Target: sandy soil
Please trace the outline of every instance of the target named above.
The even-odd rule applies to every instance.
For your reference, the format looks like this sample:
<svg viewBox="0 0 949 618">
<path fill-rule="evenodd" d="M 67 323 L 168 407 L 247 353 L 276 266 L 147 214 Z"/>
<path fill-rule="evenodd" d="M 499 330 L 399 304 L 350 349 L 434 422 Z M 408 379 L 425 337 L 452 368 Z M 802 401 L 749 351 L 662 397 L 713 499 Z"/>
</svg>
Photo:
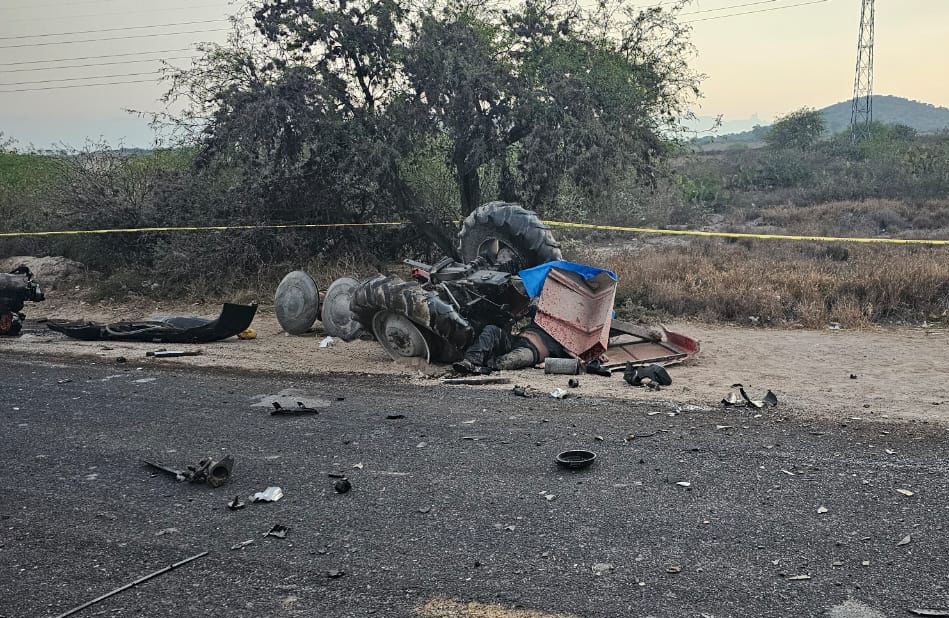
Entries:
<svg viewBox="0 0 949 618">
<path fill-rule="evenodd" d="M 580 376 L 581 387 L 569 392 L 584 396 L 668 402 L 671 413 L 678 408 L 694 412 L 717 406 L 732 384 L 740 381 L 752 396 L 762 396 L 770 388 L 781 400 L 777 412 L 792 410 L 798 415 L 842 420 L 863 419 L 949 423 L 949 330 L 926 328 L 824 331 L 743 328 L 682 322 L 668 325 L 671 329 L 692 335 L 702 341 L 702 355 L 688 364 L 670 368 L 674 384 L 658 393 L 628 386 L 618 374 L 609 379 L 590 375 Z M 330 348 L 317 347 L 324 334 L 318 328 L 307 336 L 291 337 L 282 332 L 270 307 L 262 307 L 253 325 L 259 338 L 245 341 L 235 339 L 198 346 L 111 342 L 85 342 L 69 340 L 32 321 L 52 317 L 109 321 L 172 313 L 215 315 L 217 306 L 190 306 L 143 303 L 109 306 L 61 300 L 28 307 L 29 319 L 26 333 L 21 338 L 0 340 L 0 353 L 22 356 L 51 357 L 72 356 L 94 359 L 96 363 L 114 363 L 120 355 L 128 359 L 127 368 L 156 363 L 283 372 L 305 375 L 336 373 L 382 374 L 400 376 L 421 386 L 436 383 L 444 369 L 427 372 L 392 362 L 374 341 L 337 342 Z M 516 384 L 530 385 L 545 393 L 567 384 L 566 376 L 546 376 L 540 369 L 505 373 Z M 203 356 L 158 360 L 144 357 L 146 351 L 164 348 L 201 348 Z M 512 388 L 508 385 L 488 387 L 460 386 L 456 388 Z"/>
</svg>

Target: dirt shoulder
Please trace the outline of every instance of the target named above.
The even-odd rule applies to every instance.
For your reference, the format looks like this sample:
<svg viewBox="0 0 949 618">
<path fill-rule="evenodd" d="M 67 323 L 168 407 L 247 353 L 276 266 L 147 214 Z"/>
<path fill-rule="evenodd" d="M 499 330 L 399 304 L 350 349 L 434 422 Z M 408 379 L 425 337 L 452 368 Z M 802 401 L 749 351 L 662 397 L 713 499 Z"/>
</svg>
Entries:
<svg viewBox="0 0 949 618">
<path fill-rule="evenodd" d="M 703 353 L 691 363 L 669 369 L 675 383 L 658 393 L 630 387 L 619 377 L 580 376 L 581 388 L 571 391 L 583 396 L 668 402 L 671 410 L 677 405 L 716 407 L 734 382 L 743 383 L 751 395 L 763 395 L 769 388 L 779 396 L 781 410 L 793 410 L 796 415 L 847 421 L 854 418 L 949 423 L 949 331 L 941 329 L 903 328 L 848 331 L 754 329 L 680 322 L 667 326 L 700 339 Z M 212 305 L 189 306 L 146 303 L 111 306 L 62 301 L 29 307 L 27 331 L 21 338 L 0 340 L 0 353 L 26 357 L 78 357 L 111 364 L 123 355 L 131 368 L 156 363 L 313 376 L 330 373 L 390 375 L 421 386 L 434 384 L 438 378 L 392 362 L 374 341 L 337 342 L 329 348 L 318 347 L 323 334 L 319 329 L 303 337 L 287 336 L 279 327 L 271 307 L 262 307 L 253 325 L 259 338 L 246 341 L 234 339 L 199 346 L 114 342 L 86 342 L 71 340 L 50 331 L 34 320 L 51 317 L 110 321 L 173 313 L 215 315 L 220 307 Z M 546 375 L 540 370 L 501 372 L 518 384 L 530 385 L 543 392 L 566 386 L 567 377 Z M 157 360 L 145 357 L 145 352 L 162 348 L 201 349 L 203 356 Z M 461 388 L 511 388 L 498 386 Z"/>
</svg>

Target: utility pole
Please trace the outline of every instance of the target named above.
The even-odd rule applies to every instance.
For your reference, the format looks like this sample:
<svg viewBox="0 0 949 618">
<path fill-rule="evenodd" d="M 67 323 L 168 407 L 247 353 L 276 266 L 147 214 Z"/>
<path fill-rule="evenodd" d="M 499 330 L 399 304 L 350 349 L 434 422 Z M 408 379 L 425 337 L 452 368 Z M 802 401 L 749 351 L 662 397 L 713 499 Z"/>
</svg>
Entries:
<svg viewBox="0 0 949 618">
<path fill-rule="evenodd" d="M 874 31 L 875 13 L 874 0 L 862 0 L 861 16 L 857 52 L 856 73 L 855 77 L 851 124 L 852 141 L 856 142 L 869 135 L 872 119 L 873 66 L 874 44 Z"/>
</svg>

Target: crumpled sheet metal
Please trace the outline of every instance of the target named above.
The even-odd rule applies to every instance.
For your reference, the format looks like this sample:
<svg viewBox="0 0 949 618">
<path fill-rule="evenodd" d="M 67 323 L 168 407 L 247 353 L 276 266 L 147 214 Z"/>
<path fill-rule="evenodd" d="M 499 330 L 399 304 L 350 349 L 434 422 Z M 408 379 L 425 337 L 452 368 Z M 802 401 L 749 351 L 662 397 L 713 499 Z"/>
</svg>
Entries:
<svg viewBox="0 0 949 618">
<path fill-rule="evenodd" d="M 607 349 L 617 282 L 605 271 L 589 279 L 585 279 L 580 275 L 553 267 L 547 276 L 538 300 L 535 322 L 571 354 L 585 361 L 590 361 L 602 355 Z"/>
</svg>

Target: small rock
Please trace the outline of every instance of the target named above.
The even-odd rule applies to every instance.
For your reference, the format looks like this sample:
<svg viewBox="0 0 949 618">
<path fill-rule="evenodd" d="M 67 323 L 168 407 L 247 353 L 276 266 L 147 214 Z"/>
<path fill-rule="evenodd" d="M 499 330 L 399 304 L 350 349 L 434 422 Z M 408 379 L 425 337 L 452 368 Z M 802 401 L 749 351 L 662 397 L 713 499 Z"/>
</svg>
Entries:
<svg viewBox="0 0 949 618">
<path fill-rule="evenodd" d="M 350 481 L 346 478 L 342 478 L 334 481 L 334 490 L 339 494 L 343 494 L 348 493 L 352 489 L 352 485 Z"/>
<path fill-rule="evenodd" d="M 613 564 L 607 563 L 597 563 L 592 566 L 593 573 L 597 576 L 601 576 L 614 570 L 615 568 Z"/>
</svg>

